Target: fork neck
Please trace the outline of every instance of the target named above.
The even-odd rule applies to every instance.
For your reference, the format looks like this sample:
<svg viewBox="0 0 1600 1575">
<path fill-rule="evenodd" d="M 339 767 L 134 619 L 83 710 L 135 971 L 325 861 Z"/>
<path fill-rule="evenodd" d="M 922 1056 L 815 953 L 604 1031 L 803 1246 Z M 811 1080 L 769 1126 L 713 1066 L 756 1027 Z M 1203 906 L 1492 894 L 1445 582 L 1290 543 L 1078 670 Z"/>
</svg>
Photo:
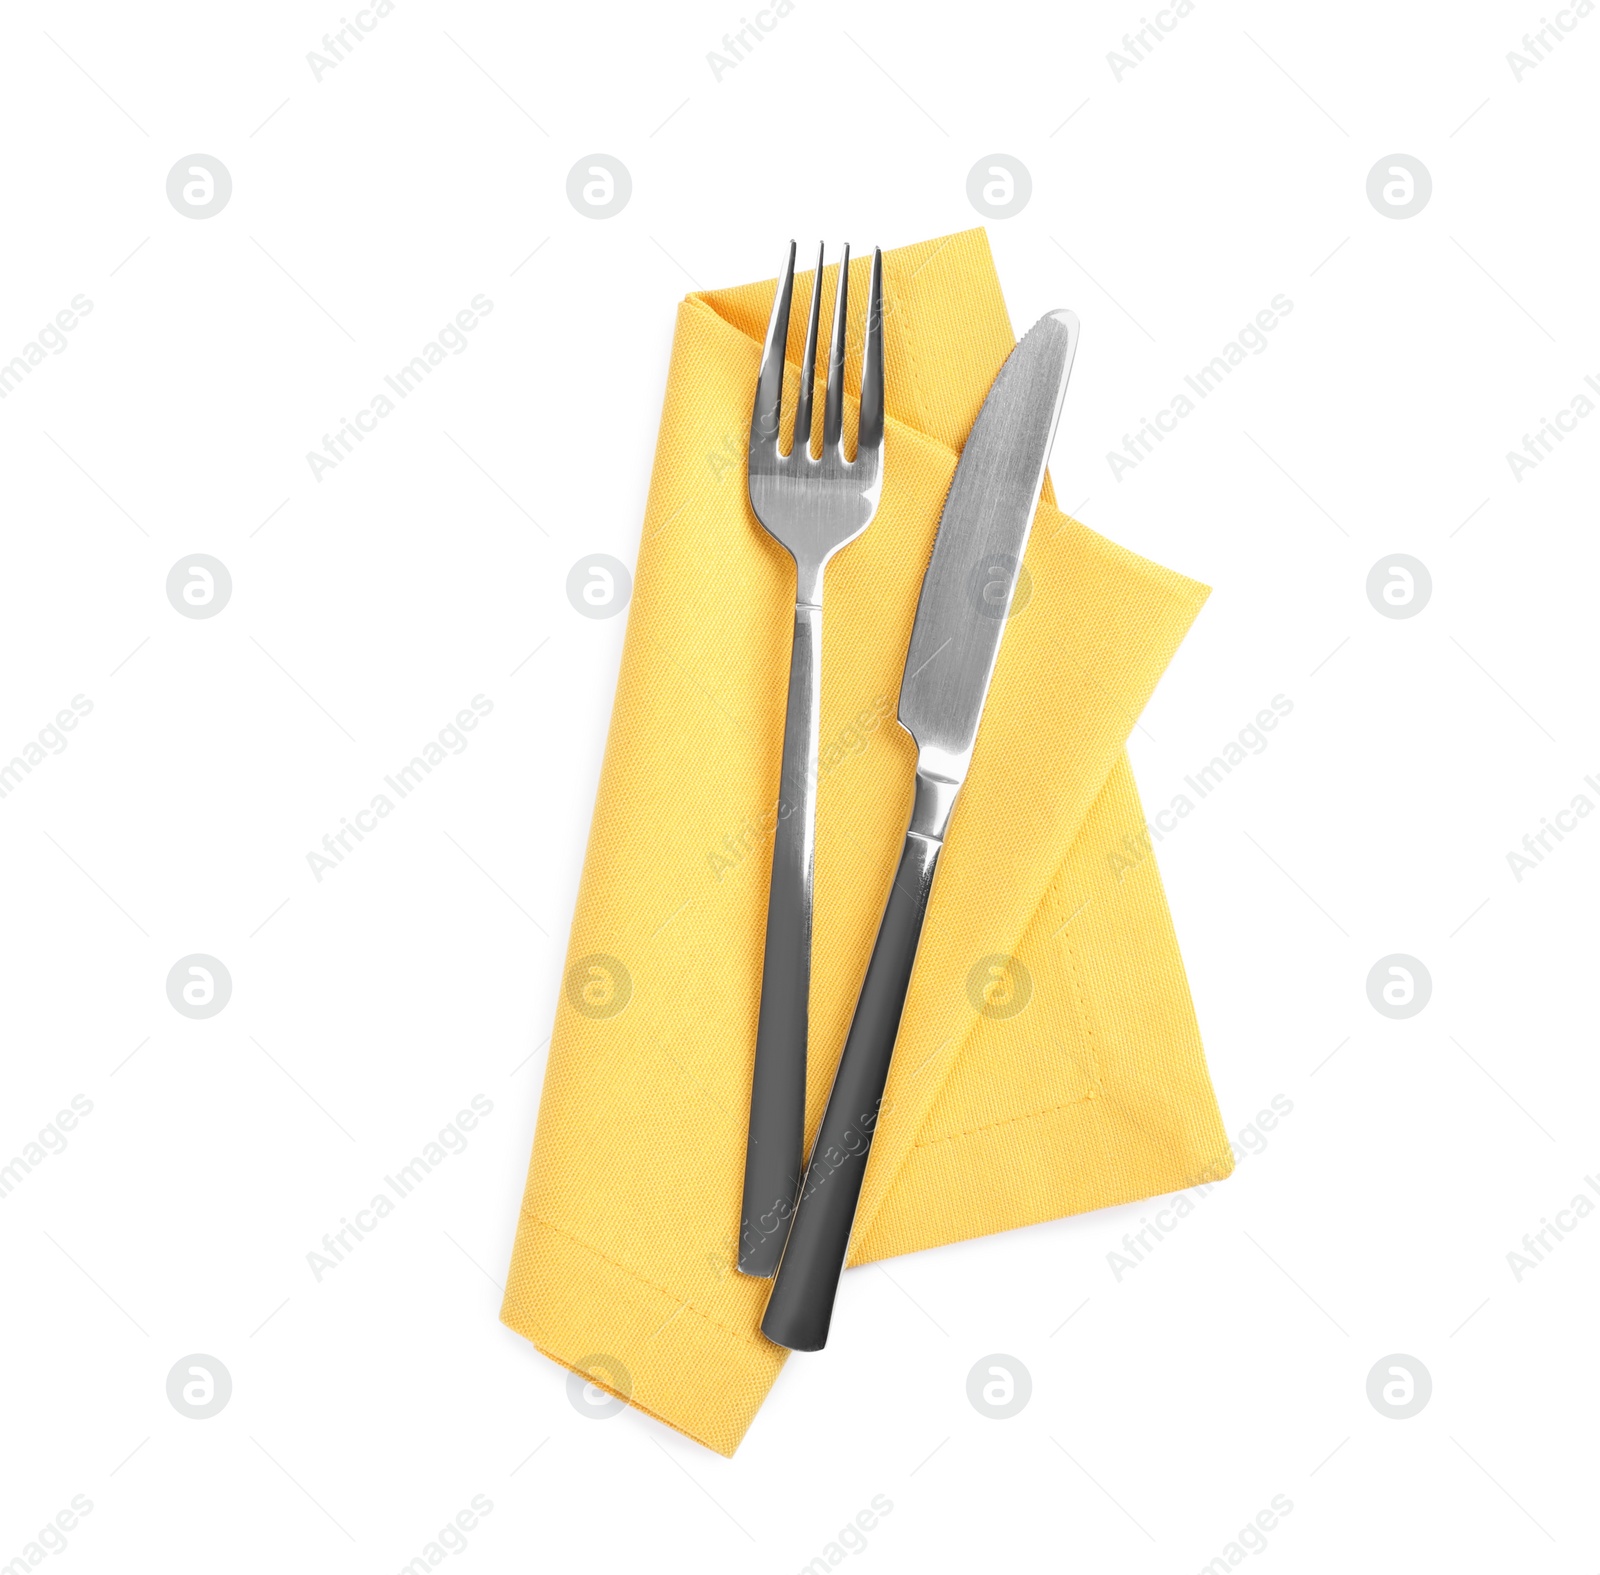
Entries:
<svg viewBox="0 0 1600 1575">
<path fill-rule="evenodd" d="M 797 606 L 820 609 L 822 601 L 822 590 L 825 562 L 809 564 L 796 558 L 797 574 L 795 601 Z"/>
</svg>

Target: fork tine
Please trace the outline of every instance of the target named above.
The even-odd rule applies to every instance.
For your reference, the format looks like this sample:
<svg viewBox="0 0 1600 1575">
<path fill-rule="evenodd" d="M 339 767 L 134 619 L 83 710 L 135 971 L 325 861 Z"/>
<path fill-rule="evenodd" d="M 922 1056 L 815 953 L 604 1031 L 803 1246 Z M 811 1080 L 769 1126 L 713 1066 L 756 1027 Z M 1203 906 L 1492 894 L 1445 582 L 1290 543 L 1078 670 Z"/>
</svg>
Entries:
<svg viewBox="0 0 1600 1575">
<path fill-rule="evenodd" d="M 865 344 L 860 398 L 857 460 L 881 448 L 884 429 L 884 392 L 882 262 L 881 249 L 875 248 L 871 267 Z"/>
<path fill-rule="evenodd" d="M 820 242 L 810 305 L 797 404 L 791 457 L 809 456 L 812 427 L 813 401 L 825 244 Z"/>
<path fill-rule="evenodd" d="M 776 455 L 781 414 L 785 360 L 796 253 L 795 241 L 791 240 L 783 270 L 776 289 L 763 356 L 752 417 L 750 440 L 751 451 L 769 450 Z"/>
<path fill-rule="evenodd" d="M 838 269 L 833 332 L 829 355 L 823 435 L 823 454 L 842 446 L 842 437 L 848 284 L 849 246 L 846 242 Z"/>
</svg>

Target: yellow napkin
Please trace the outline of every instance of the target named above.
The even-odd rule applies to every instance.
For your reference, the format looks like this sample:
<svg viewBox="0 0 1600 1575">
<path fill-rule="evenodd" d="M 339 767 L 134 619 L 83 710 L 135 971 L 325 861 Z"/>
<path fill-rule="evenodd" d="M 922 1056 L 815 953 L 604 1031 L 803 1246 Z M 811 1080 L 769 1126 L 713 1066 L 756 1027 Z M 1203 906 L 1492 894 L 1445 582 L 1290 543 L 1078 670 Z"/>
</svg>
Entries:
<svg viewBox="0 0 1600 1575">
<path fill-rule="evenodd" d="M 732 1455 L 788 1355 L 758 1332 L 768 1286 L 734 1271 L 792 621 L 794 566 L 749 509 L 743 455 L 774 282 L 692 295 L 681 303 L 620 674 L 501 1319 L 551 1357 L 724 1455 Z M 1047 479 L 976 747 L 934 887 L 850 1248 L 851 1265 L 1158 1194 L 1229 1174 L 1231 1164 L 1124 742 L 1208 589 L 1112 544 L 1058 511 Z M 882 506 L 867 532 L 834 560 L 826 576 L 807 1139 L 819 1123 L 909 817 L 915 748 L 893 718 L 923 571 L 963 440 L 1014 339 L 983 230 L 975 230 L 885 254 L 887 418 Z M 805 321 L 793 313 L 785 416 L 792 419 Z M 847 365 L 852 433 L 861 359 L 860 306 Z M 859 260 L 849 299 L 865 303 L 867 259 Z"/>
</svg>

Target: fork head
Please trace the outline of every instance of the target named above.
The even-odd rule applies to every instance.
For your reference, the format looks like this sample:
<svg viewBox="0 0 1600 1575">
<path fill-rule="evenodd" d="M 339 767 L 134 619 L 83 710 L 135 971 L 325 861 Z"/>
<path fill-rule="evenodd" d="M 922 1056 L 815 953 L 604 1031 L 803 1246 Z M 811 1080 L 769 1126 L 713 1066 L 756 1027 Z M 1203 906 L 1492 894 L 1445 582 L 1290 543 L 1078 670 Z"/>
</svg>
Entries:
<svg viewBox="0 0 1600 1575">
<path fill-rule="evenodd" d="M 881 491 L 884 406 L 882 251 L 875 249 L 871 268 L 862 371 L 857 450 L 854 460 L 847 460 L 842 447 L 849 251 L 846 244 L 839 266 L 819 456 L 812 456 L 813 394 L 823 276 L 823 247 L 819 250 L 810 304 L 791 452 L 780 453 L 780 422 L 796 249 L 792 241 L 775 295 L 753 409 L 748 456 L 748 487 L 752 506 L 763 527 L 792 554 L 797 566 L 797 603 L 820 605 L 822 573 L 832 555 L 862 533 L 875 515 Z"/>
</svg>

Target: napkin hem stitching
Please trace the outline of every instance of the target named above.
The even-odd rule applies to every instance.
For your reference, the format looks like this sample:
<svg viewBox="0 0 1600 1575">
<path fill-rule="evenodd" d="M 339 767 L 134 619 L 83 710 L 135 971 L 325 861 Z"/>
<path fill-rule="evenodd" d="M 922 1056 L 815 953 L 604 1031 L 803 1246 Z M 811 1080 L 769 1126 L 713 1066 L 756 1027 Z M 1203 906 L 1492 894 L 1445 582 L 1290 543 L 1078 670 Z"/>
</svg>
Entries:
<svg viewBox="0 0 1600 1575">
<path fill-rule="evenodd" d="M 1016 1122 L 1036 1119 L 1079 1105 L 1093 1102 L 1097 1096 L 1096 1091 L 1092 1089 L 1075 1099 L 1065 1101 L 1042 1110 L 1002 1119 L 923 1142 L 913 1143 L 913 1150 L 925 1149 L 968 1136 L 990 1131 Z"/>
<path fill-rule="evenodd" d="M 1097 1049 L 1094 1025 L 1090 1012 L 1090 994 L 1078 949 L 1070 932 L 1070 917 L 1062 929 L 1062 948 L 1066 955 L 1078 1021 L 1083 1040 L 1083 1049 L 1090 1068 L 1090 1091 L 1088 1097 L 1092 1098 L 1096 1089 L 1103 1086 L 1102 1065 Z M 1070 851 L 1052 883 L 1050 895 L 1059 898 L 1070 860 Z M 1057 902 L 1056 911 L 1063 905 Z"/>
<path fill-rule="evenodd" d="M 912 388 L 919 426 L 915 430 L 924 431 L 927 423 L 926 408 L 920 366 L 911 325 L 911 315 L 908 311 L 897 316 L 896 323 L 896 336 L 910 363 Z M 914 273 L 906 285 L 903 293 L 909 294 L 910 285 L 915 279 Z"/>
<path fill-rule="evenodd" d="M 1101 1062 L 1096 1050 L 1094 1030 L 1088 1011 L 1088 995 L 1080 959 L 1070 933 L 1062 936 L 1061 949 L 1071 992 L 1071 1002 L 1083 1040 L 1082 1050 L 1089 1064 L 1086 1090 L 1078 1096 L 1039 1110 L 1001 1119 L 912 1144 L 912 1151 L 924 1149 L 1017 1122 L 1036 1119 L 1095 1100 L 1104 1090 Z M 1061 890 L 1071 856 L 1062 863 L 1041 901 L 1041 907 L 1050 906 L 1053 918 L 1062 909 Z M 958 1061 L 970 1038 L 970 1032 L 957 1051 Z"/>
<path fill-rule="evenodd" d="M 709 1323 L 748 1346 L 757 1348 L 769 1342 L 757 1340 L 723 1323 L 691 1302 L 658 1284 L 629 1265 L 611 1257 L 603 1251 L 552 1221 L 523 1207 L 519 1212 L 525 1218 L 564 1237 L 613 1267 L 618 1269 L 697 1314 Z"/>
</svg>

